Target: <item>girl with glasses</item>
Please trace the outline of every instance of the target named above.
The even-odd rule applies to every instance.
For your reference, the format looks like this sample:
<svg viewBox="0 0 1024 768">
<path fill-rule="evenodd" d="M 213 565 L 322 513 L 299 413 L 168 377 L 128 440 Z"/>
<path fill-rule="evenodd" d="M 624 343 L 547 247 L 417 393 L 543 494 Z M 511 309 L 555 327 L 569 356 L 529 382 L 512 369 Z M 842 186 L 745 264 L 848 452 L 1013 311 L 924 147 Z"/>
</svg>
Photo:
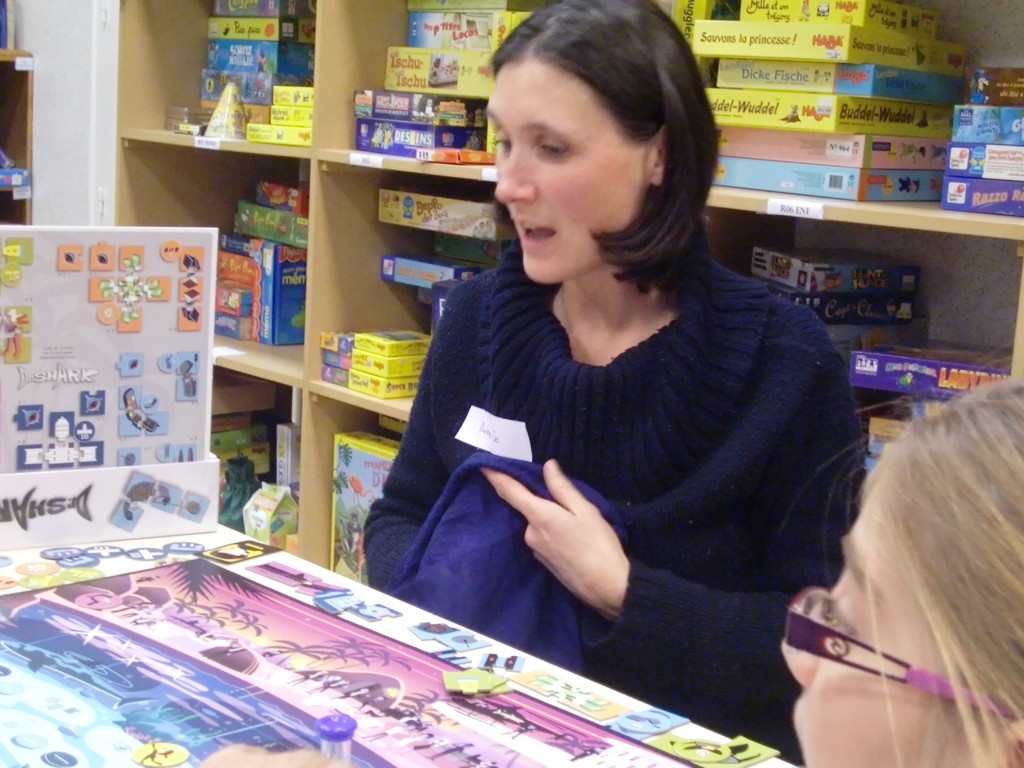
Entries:
<svg viewBox="0 0 1024 768">
<path fill-rule="evenodd" d="M 890 445 L 865 482 L 860 517 L 844 540 L 846 568 L 833 590 L 807 589 L 792 602 L 782 652 L 803 690 L 793 716 L 807 768 L 1016 768 L 1024 765 L 1024 450 L 1024 384 L 1016 379 L 979 387 L 928 419 L 913 422 L 901 439 Z"/>
</svg>

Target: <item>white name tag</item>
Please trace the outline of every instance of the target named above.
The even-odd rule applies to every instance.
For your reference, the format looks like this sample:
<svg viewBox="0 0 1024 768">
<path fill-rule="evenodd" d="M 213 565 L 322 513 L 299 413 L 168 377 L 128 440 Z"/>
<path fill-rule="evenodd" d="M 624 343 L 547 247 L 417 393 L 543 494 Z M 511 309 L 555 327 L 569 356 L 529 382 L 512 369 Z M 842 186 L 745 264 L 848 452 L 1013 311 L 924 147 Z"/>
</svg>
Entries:
<svg viewBox="0 0 1024 768">
<path fill-rule="evenodd" d="M 456 435 L 456 439 L 480 449 L 502 457 L 532 461 L 532 449 L 524 422 L 510 420 L 495 416 L 476 406 L 471 406 L 464 422 Z"/>
</svg>

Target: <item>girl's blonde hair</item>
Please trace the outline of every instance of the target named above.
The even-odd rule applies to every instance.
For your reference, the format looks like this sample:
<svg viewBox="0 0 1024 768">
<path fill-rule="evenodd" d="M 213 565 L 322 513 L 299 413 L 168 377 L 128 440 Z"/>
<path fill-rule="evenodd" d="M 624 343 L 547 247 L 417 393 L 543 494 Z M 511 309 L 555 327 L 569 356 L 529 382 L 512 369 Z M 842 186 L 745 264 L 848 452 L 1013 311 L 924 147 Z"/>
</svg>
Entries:
<svg viewBox="0 0 1024 768">
<path fill-rule="evenodd" d="M 867 478 L 864 488 L 865 497 L 884 485 L 884 502 L 880 505 L 878 545 L 909 586 L 935 639 L 944 672 L 961 691 L 955 704 L 969 746 L 980 767 L 984 758 L 1018 748 L 1010 740 L 1008 720 L 983 707 L 972 707 L 965 690 L 997 703 L 1019 719 L 1024 711 L 1024 380 L 1009 379 L 974 389 L 928 418 L 913 422 L 902 437 L 887 448 L 883 458 Z M 988 761 L 985 768 L 1000 768 Z"/>
</svg>

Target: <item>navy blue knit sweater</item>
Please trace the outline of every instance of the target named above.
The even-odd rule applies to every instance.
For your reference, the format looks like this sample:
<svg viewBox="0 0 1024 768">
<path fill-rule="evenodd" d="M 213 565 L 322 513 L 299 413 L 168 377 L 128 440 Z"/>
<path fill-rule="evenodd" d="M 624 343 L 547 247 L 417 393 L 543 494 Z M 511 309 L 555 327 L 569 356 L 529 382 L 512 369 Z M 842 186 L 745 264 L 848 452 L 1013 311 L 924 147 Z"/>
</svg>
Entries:
<svg viewBox="0 0 1024 768">
<path fill-rule="evenodd" d="M 583 615 L 585 675 L 730 736 L 742 734 L 795 754 L 789 711 L 797 690 L 781 659 L 780 644 L 788 599 L 804 585 L 832 583 L 840 567 L 839 539 L 848 527 L 862 459 L 858 425 L 845 364 L 812 311 L 773 299 L 761 284 L 698 258 L 680 281 L 678 319 L 603 367 L 573 361 L 567 335 L 550 308 L 551 290 L 532 283 L 523 272 L 520 253 L 513 248 L 496 268 L 455 289 L 431 346 L 408 428 L 380 499 L 373 505 L 366 527 L 366 557 L 371 584 L 383 588 L 454 470 L 475 450 L 453 439 L 471 405 L 527 424 L 535 462 L 556 457 L 568 475 L 580 479 L 617 504 L 628 535 L 631 574 L 621 618 L 612 625 L 594 613 Z"/>
</svg>

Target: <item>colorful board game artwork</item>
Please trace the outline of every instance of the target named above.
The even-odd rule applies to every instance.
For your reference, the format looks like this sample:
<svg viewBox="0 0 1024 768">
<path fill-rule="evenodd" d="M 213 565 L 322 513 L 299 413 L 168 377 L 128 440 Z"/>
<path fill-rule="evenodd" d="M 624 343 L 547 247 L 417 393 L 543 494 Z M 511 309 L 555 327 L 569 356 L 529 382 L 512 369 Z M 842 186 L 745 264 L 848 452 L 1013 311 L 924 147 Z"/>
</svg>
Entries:
<svg viewBox="0 0 1024 768">
<path fill-rule="evenodd" d="M 511 656 L 469 631 L 402 613 L 411 606 L 378 604 L 384 596 L 368 590 L 364 597 L 288 565 L 303 562 L 277 553 L 256 558 L 240 545 L 226 545 L 193 560 L 104 578 L 0 596 L 0 765 L 195 766 L 223 744 L 242 742 L 280 749 L 318 745 L 314 725 L 318 716 L 347 713 L 359 722 L 352 755 L 359 768 L 555 768 L 559 766 L 657 768 L 719 764 L 723 748 L 734 758 L 724 762 L 754 766 L 778 753 L 743 738 L 719 742 L 685 732 L 686 719 L 654 709 L 633 710 L 557 672 L 522 669 L 522 657 Z M 410 643 L 401 642 L 376 629 L 382 623 L 407 633 Z M 481 683 L 493 688 L 494 695 L 482 695 Z"/>
<path fill-rule="evenodd" d="M 208 452 L 208 435 L 216 229 L 0 227 L 0 473 L 89 467 L 134 466 L 205 459 Z"/>
</svg>

